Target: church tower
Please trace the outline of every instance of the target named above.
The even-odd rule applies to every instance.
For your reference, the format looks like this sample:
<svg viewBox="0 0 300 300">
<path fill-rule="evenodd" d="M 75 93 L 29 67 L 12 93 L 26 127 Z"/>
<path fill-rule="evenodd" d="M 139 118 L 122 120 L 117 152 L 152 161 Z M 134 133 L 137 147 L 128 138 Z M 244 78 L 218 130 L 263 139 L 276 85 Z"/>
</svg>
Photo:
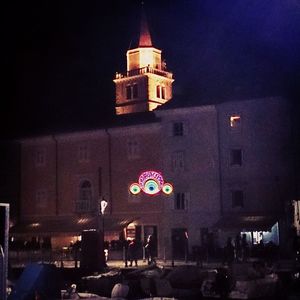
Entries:
<svg viewBox="0 0 300 300">
<path fill-rule="evenodd" d="M 115 79 L 113 80 L 116 86 L 116 103 L 115 107 L 117 115 L 140 112 L 151 111 L 170 100 L 172 97 L 172 93 L 173 73 L 166 71 L 166 65 L 162 60 L 161 53 L 162 51 L 152 46 L 152 41 L 144 11 L 142 10 L 138 47 L 127 51 L 127 73 L 116 73 Z"/>
</svg>

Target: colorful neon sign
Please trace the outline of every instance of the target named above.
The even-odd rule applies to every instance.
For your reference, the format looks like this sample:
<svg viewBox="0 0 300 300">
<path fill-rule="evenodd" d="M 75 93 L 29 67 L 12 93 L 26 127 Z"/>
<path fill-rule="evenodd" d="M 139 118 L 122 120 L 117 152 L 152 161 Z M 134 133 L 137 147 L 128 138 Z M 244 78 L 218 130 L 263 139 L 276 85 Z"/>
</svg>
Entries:
<svg viewBox="0 0 300 300">
<path fill-rule="evenodd" d="M 133 183 L 131 184 L 129 189 L 132 194 L 135 195 L 139 194 L 142 191 L 147 194 L 150 195 L 155 195 L 159 193 L 161 190 L 164 194 L 168 195 L 172 193 L 173 192 L 173 188 L 172 184 L 168 183 L 165 183 L 163 177 L 159 172 L 153 171 L 145 171 L 139 176 L 138 183 Z"/>
</svg>

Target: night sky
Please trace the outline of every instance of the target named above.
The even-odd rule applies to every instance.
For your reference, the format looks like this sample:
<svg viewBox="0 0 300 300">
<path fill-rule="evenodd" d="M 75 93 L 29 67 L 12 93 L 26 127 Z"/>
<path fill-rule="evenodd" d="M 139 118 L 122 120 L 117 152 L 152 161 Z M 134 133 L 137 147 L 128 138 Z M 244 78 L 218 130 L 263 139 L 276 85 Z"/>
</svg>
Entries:
<svg viewBox="0 0 300 300">
<path fill-rule="evenodd" d="M 6 138 L 46 132 L 54 132 L 73 129 L 93 128 L 108 122 L 114 113 L 114 85 L 113 80 L 115 72 L 126 70 L 126 52 L 139 33 L 140 1 L 120 0 L 44 1 L 9 1 L 6 7 L 2 6 L 2 74 L 5 78 L 2 82 L 1 104 L 1 122 L 2 136 Z M 300 91 L 300 0 L 165 0 L 158 1 L 146 0 L 144 5 L 155 47 L 163 50 L 163 55 L 166 59 L 168 69 L 174 73 L 174 98 L 191 103 L 206 103 L 253 97 L 283 95 L 295 103 Z"/>
</svg>

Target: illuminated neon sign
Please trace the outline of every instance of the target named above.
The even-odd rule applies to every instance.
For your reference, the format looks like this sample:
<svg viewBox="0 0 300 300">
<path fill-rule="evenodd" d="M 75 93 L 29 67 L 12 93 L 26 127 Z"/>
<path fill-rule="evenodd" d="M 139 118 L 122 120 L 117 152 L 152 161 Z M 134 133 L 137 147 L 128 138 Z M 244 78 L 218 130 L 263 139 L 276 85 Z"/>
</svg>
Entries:
<svg viewBox="0 0 300 300">
<path fill-rule="evenodd" d="M 159 193 L 161 191 L 165 194 L 169 195 L 173 192 L 173 188 L 172 184 L 168 183 L 165 183 L 163 177 L 159 172 L 153 171 L 145 171 L 139 176 L 138 183 L 132 183 L 129 188 L 130 192 L 134 195 L 138 194 L 142 191 L 147 194 L 150 195 L 155 195 Z"/>
</svg>

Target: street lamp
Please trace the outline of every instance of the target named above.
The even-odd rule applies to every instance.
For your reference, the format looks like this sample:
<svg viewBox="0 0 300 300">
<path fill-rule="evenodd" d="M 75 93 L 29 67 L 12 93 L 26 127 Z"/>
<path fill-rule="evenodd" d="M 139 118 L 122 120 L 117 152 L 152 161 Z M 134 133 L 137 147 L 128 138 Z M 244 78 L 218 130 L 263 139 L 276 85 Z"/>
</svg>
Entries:
<svg viewBox="0 0 300 300">
<path fill-rule="evenodd" d="M 102 237 L 103 249 L 103 253 L 104 261 L 105 263 L 104 246 L 105 241 L 104 224 L 104 216 L 105 210 L 108 204 L 108 203 L 105 199 L 103 196 L 102 198 L 99 202 L 100 206 L 100 210 L 99 217 L 101 213 L 102 219 Z M 100 226 L 100 216 L 99 218 L 99 227 L 98 229 L 100 234 L 101 229 Z"/>
<path fill-rule="evenodd" d="M 106 208 L 108 204 L 109 203 L 105 200 L 104 196 L 100 202 L 100 209 L 102 217 L 102 224 L 103 240 L 103 244 L 104 242 L 104 213 Z"/>
</svg>

